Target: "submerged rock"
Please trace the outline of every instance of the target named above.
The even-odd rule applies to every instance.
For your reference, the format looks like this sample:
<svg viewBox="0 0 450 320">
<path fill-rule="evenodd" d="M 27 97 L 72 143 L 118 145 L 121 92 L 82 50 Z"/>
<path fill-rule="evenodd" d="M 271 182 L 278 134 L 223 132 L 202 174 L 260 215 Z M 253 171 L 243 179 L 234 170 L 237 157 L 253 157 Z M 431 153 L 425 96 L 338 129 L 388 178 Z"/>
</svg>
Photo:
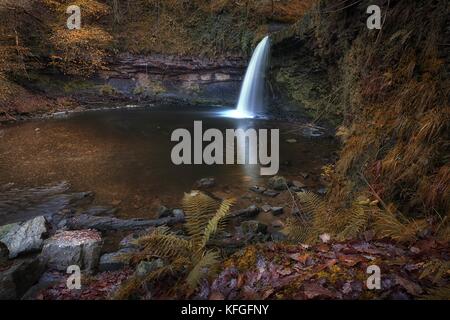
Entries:
<svg viewBox="0 0 450 320">
<path fill-rule="evenodd" d="M 279 195 L 281 193 L 273 190 L 268 190 L 264 192 L 263 195 L 270 197 L 275 197 Z"/>
<path fill-rule="evenodd" d="M 266 188 L 258 186 L 252 186 L 249 190 L 253 192 L 261 194 L 265 192 L 266 190 Z"/>
<path fill-rule="evenodd" d="M 28 289 L 36 283 L 44 272 L 45 267 L 41 260 L 37 258 L 19 259 L 15 260 L 11 267 L 4 271 L 0 272 L 0 300 L 12 300 L 19 299 L 26 293 Z"/>
<path fill-rule="evenodd" d="M 14 258 L 22 253 L 40 250 L 43 244 L 44 238 L 47 233 L 47 224 L 46 219 L 42 216 L 40 216 L 25 222 L 12 224 L 0 227 L 0 241 L 5 244 L 9 251 L 9 258 Z"/>
<path fill-rule="evenodd" d="M 76 265 L 85 270 L 92 271 L 97 267 L 99 260 L 102 243 L 102 239 L 100 233 L 94 230 L 78 230 L 74 231 L 66 231 L 58 233 L 45 242 L 42 252 L 43 259 L 49 267 L 59 270 L 67 270 L 67 267 L 71 265 Z"/>
<path fill-rule="evenodd" d="M 201 188 L 210 188 L 214 186 L 215 186 L 216 183 L 214 178 L 210 177 L 206 178 L 203 178 L 199 180 L 195 183 L 196 187 Z"/>
</svg>

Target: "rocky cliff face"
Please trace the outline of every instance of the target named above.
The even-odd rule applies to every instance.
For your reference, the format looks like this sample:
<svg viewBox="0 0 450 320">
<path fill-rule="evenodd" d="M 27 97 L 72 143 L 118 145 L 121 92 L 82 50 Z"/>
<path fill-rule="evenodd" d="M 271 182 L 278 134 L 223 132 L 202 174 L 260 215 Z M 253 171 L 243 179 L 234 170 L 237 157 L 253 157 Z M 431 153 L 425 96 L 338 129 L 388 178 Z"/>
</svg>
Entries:
<svg viewBox="0 0 450 320">
<path fill-rule="evenodd" d="M 189 57 L 183 57 L 156 55 L 143 56 L 139 55 L 124 54 L 117 57 L 111 65 L 108 71 L 103 72 L 99 75 L 105 84 L 103 91 L 108 91 L 139 101 L 155 99 L 174 99 L 196 104 L 200 103 L 233 105 L 237 99 L 242 79 L 246 66 L 242 59 L 236 58 L 213 60 Z"/>
</svg>

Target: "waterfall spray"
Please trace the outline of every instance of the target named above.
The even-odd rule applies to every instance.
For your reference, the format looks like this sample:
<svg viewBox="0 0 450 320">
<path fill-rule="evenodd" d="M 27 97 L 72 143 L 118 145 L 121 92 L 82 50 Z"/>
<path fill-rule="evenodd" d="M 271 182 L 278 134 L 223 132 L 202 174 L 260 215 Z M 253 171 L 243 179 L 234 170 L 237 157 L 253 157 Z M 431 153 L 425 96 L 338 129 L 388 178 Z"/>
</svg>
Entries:
<svg viewBox="0 0 450 320">
<path fill-rule="evenodd" d="M 236 110 L 233 111 L 233 116 L 241 118 L 252 118 L 257 114 L 263 112 L 265 108 L 264 103 L 264 99 L 265 75 L 269 58 L 270 44 L 270 40 L 268 36 L 265 36 L 255 49 L 247 69 L 242 86 Z"/>
</svg>

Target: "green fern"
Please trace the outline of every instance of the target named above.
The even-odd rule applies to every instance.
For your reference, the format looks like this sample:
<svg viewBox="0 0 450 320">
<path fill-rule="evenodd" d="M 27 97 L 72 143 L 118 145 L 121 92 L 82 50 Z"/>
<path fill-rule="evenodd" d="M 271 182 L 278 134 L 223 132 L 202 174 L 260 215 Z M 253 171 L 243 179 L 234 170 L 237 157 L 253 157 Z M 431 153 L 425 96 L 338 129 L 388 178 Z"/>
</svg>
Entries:
<svg viewBox="0 0 450 320">
<path fill-rule="evenodd" d="M 135 263 L 155 257 L 163 258 L 167 261 L 167 265 L 152 272 L 142 279 L 138 279 L 134 275 L 118 292 L 117 297 L 122 298 L 130 293 L 131 288 L 138 288 L 142 282 L 154 281 L 168 275 L 176 277 L 187 273 L 186 282 L 189 292 L 193 291 L 204 277 L 215 272 L 219 257 L 218 252 L 206 249 L 209 240 L 219 231 L 225 228 L 230 209 L 235 203 L 234 199 L 224 200 L 220 202 L 199 191 L 194 191 L 184 195 L 182 202 L 184 211 L 186 215 L 186 228 L 188 235 L 184 237 L 171 233 L 167 227 L 159 227 L 151 233 L 138 239 L 136 243 L 141 246 L 141 250 L 137 253 L 132 254 L 132 261 Z"/>
</svg>

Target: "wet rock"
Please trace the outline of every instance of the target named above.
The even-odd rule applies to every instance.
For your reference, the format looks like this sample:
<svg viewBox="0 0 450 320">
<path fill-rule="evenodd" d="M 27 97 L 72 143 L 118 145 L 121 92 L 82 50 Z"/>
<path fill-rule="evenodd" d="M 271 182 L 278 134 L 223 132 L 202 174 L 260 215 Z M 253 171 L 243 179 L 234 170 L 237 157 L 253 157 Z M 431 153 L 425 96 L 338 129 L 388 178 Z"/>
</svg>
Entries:
<svg viewBox="0 0 450 320">
<path fill-rule="evenodd" d="M 183 210 L 181 209 L 173 209 L 171 214 L 175 219 L 184 220 L 185 215 Z"/>
<path fill-rule="evenodd" d="M 142 230 L 138 230 L 130 234 L 125 237 L 120 241 L 119 246 L 120 249 L 127 248 L 139 248 L 139 246 L 136 242 L 136 240 L 145 235 L 152 233 L 155 229 L 154 227 L 152 227 Z"/>
<path fill-rule="evenodd" d="M 203 178 L 197 181 L 195 185 L 199 188 L 210 188 L 214 186 L 215 186 L 216 183 L 214 178 L 208 177 L 210 178 Z"/>
<path fill-rule="evenodd" d="M 287 240 L 287 236 L 283 233 L 279 231 L 275 231 L 271 233 L 271 237 L 272 241 L 277 242 L 281 242 Z"/>
<path fill-rule="evenodd" d="M 6 270 L 0 272 L 0 300 L 11 300 L 20 299 L 27 291 L 33 285 L 38 281 L 44 271 L 45 267 L 41 260 L 36 257 L 34 258 L 22 259 L 18 259 L 14 261 L 13 265 Z"/>
<path fill-rule="evenodd" d="M 99 271 L 116 271 L 124 268 L 128 266 L 132 257 L 129 255 L 138 251 L 138 249 L 136 248 L 127 247 L 119 250 L 120 251 L 105 254 L 100 257 L 100 261 L 98 267 Z"/>
<path fill-rule="evenodd" d="M 158 270 L 164 266 L 164 261 L 158 258 L 150 261 L 143 261 L 139 263 L 136 269 L 135 274 L 139 277 L 143 277 L 149 274 L 154 271 Z"/>
<path fill-rule="evenodd" d="M 82 213 L 84 214 L 96 216 L 98 215 L 102 215 L 106 216 L 109 215 L 113 215 L 119 211 L 115 208 L 99 206 L 95 206 L 89 208 L 83 212 Z"/>
<path fill-rule="evenodd" d="M 267 225 L 256 220 L 249 220 L 241 223 L 241 227 L 243 234 L 250 235 L 255 235 L 259 233 L 263 234 L 267 232 Z"/>
<path fill-rule="evenodd" d="M 230 217 L 236 217 L 251 218 L 257 216 L 260 211 L 260 210 L 256 205 L 252 205 L 247 208 L 238 210 L 231 213 L 230 212 Z"/>
<path fill-rule="evenodd" d="M 266 196 L 271 197 L 275 197 L 279 195 L 281 193 L 273 190 L 268 190 L 264 192 L 263 195 Z"/>
<path fill-rule="evenodd" d="M 112 217 L 103 217 L 82 214 L 74 216 L 67 219 L 67 228 L 74 230 L 85 229 L 94 229 L 102 231 L 123 230 L 143 229 L 149 227 L 156 227 L 164 225 L 172 225 L 184 222 L 184 216 L 172 217 L 172 216 L 163 218 L 150 220 L 140 219 L 120 219 Z"/>
<path fill-rule="evenodd" d="M 39 295 L 42 291 L 62 282 L 67 278 L 67 274 L 60 272 L 51 272 L 47 271 L 42 274 L 37 283 L 30 288 L 21 298 L 23 300 L 35 300 L 39 299 Z"/>
<path fill-rule="evenodd" d="M 258 186 L 252 186 L 249 190 L 256 193 L 261 194 L 265 192 L 266 190 L 266 188 Z"/>
<path fill-rule="evenodd" d="M 284 227 L 284 223 L 281 220 L 277 219 L 273 221 L 272 220 L 271 226 L 276 229 L 280 229 Z"/>
<path fill-rule="evenodd" d="M 283 207 L 272 207 L 271 210 L 273 215 L 275 215 L 275 216 L 283 214 Z"/>
<path fill-rule="evenodd" d="M 305 184 L 300 181 L 296 180 L 292 181 L 292 186 L 293 186 L 297 188 L 305 188 L 306 186 Z"/>
<path fill-rule="evenodd" d="M 43 244 L 43 239 L 47 233 L 47 224 L 46 220 L 42 215 L 26 222 L 7 225 L 0 228 L 0 241 L 5 244 L 9 251 L 9 258 L 14 258 L 22 253 L 40 250 Z"/>
<path fill-rule="evenodd" d="M 275 190 L 280 191 L 287 190 L 288 188 L 288 182 L 284 177 L 280 176 L 275 176 L 271 178 L 270 178 L 268 182 L 269 187 Z"/>
<path fill-rule="evenodd" d="M 54 269 L 66 271 L 68 266 L 73 265 L 77 265 L 82 269 L 89 271 L 95 270 L 98 264 L 102 245 L 102 239 L 100 233 L 94 230 L 78 230 L 74 231 L 64 231 L 56 234 L 45 242 L 42 252 L 42 257 L 49 267 Z"/>
<path fill-rule="evenodd" d="M 168 208 L 164 206 L 160 206 L 158 209 L 158 217 L 161 218 L 167 217 L 171 215 L 173 211 Z"/>
<path fill-rule="evenodd" d="M 50 222 L 52 216 L 61 211 L 75 208 L 82 204 L 86 204 L 92 201 L 93 197 L 93 192 L 66 193 L 70 186 L 65 181 L 57 184 L 47 185 L 42 187 L 18 189 L 19 188 L 10 188 L 0 192 L 0 209 L 2 221 L 9 223 L 23 221 L 39 216 L 44 216 Z"/>
</svg>

